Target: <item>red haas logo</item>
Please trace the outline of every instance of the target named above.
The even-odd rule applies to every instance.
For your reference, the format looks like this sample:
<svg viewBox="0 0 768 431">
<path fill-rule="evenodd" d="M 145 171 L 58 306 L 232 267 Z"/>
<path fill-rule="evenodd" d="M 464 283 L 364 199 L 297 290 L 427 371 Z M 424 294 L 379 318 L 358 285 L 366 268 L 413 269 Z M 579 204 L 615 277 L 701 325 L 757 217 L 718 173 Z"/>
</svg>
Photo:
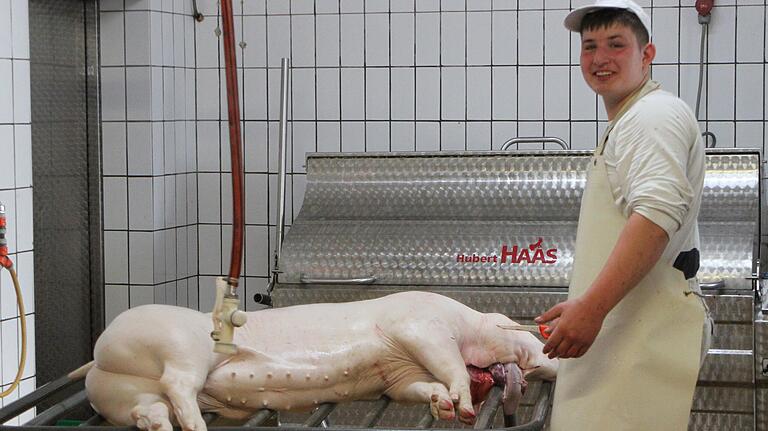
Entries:
<svg viewBox="0 0 768 431">
<path fill-rule="evenodd" d="M 533 263 L 544 263 L 551 264 L 557 262 L 557 249 L 555 248 L 544 250 L 542 247 L 543 238 L 539 238 L 537 242 L 531 244 L 527 247 L 520 248 L 516 245 L 509 249 L 507 245 L 503 245 L 501 252 L 501 263 L 506 263 L 509 257 L 510 263 L 517 264 L 522 262 Z"/>
<path fill-rule="evenodd" d="M 456 261 L 460 263 L 485 263 L 490 262 L 497 263 L 507 263 L 508 259 L 511 264 L 518 264 L 524 262 L 531 264 L 534 263 L 555 264 L 557 260 L 557 248 L 545 249 L 542 248 L 543 239 L 539 237 L 537 242 L 532 243 L 526 247 L 519 247 L 516 245 L 510 249 L 507 245 L 503 245 L 501 251 L 501 258 L 499 262 L 499 256 L 495 254 L 491 255 L 467 254 L 460 253 L 456 255 Z"/>
</svg>

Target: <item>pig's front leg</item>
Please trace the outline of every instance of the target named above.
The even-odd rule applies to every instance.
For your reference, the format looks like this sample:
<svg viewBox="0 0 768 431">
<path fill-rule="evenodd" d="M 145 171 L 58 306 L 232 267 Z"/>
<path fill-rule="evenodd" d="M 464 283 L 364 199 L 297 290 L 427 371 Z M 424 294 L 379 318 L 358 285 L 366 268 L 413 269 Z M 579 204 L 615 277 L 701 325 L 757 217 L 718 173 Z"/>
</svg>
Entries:
<svg viewBox="0 0 768 431">
<path fill-rule="evenodd" d="M 412 323 L 405 323 L 397 329 L 402 331 L 398 339 L 407 352 L 412 356 L 438 380 L 448 387 L 450 399 L 458 406 L 459 421 L 469 424 L 474 423 L 475 415 L 470 392 L 470 378 L 456 340 L 450 332 L 447 325 L 442 325 L 434 321 L 429 322 L 426 331 L 422 321 Z"/>
</svg>

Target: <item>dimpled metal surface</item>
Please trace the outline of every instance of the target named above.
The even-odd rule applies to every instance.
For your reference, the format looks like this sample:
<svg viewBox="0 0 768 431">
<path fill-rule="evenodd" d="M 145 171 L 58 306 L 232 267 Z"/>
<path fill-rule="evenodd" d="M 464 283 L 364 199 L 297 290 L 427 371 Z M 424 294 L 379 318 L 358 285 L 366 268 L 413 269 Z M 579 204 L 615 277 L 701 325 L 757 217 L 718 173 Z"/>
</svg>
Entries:
<svg viewBox="0 0 768 431">
<path fill-rule="evenodd" d="M 710 349 L 699 373 L 699 382 L 718 383 L 737 383 L 743 385 L 749 385 L 754 383 L 754 357 L 751 350 L 735 351 L 722 351 Z"/>
<path fill-rule="evenodd" d="M 755 373 L 756 379 L 766 386 L 768 386 L 768 321 L 764 315 L 760 319 L 755 321 Z M 768 404 L 763 404 L 764 408 L 768 411 Z"/>
<path fill-rule="evenodd" d="M 756 429 L 754 425 L 754 416 L 751 414 L 735 414 L 715 412 L 693 412 L 688 427 L 688 431 L 721 431 L 725 430 L 732 431 L 753 431 Z"/>
<path fill-rule="evenodd" d="M 759 388 L 756 392 L 756 404 L 757 408 L 756 415 L 756 430 L 764 430 L 768 429 L 768 388 Z"/>
<path fill-rule="evenodd" d="M 281 283 L 298 283 L 302 277 L 333 279 L 375 277 L 377 284 L 471 286 L 567 286 L 572 265 L 581 196 L 586 182 L 585 173 L 591 154 L 583 151 L 549 151 L 521 153 L 480 152 L 454 153 L 313 154 L 307 158 L 307 186 L 302 209 L 287 234 L 281 256 Z M 753 270 L 753 249 L 757 236 L 759 176 L 759 154 L 754 151 L 709 152 L 700 220 L 701 256 L 700 279 L 704 282 L 725 281 L 728 288 L 752 288 L 748 278 Z M 502 260 L 502 247 L 526 249 L 530 258 L 553 249 L 557 259 Z M 461 256 L 482 259 L 487 261 L 463 261 Z"/>
<path fill-rule="evenodd" d="M 308 185 L 299 219 L 388 220 L 448 220 L 465 221 L 576 220 L 585 183 L 585 171 L 589 158 L 585 155 L 578 157 L 511 156 L 507 154 L 492 156 L 444 156 L 440 153 L 419 156 L 339 157 L 309 157 L 307 161 Z"/>
<path fill-rule="evenodd" d="M 752 414 L 755 394 L 753 388 L 743 387 L 698 386 L 695 392 L 692 411 L 726 411 L 734 413 Z"/>
</svg>

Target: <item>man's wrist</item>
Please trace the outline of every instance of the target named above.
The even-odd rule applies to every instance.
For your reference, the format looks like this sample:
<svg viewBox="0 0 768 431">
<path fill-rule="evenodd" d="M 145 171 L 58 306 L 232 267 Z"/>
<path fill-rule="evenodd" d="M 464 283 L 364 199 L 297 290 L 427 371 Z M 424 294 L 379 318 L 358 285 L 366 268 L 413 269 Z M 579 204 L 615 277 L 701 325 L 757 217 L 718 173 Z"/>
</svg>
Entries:
<svg viewBox="0 0 768 431">
<path fill-rule="evenodd" d="M 600 292 L 596 292 L 593 285 L 580 299 L 585 308 L 602 321 L 615 305 L 608 301 L 605 295 L 601 295 Z"/>
</svg>

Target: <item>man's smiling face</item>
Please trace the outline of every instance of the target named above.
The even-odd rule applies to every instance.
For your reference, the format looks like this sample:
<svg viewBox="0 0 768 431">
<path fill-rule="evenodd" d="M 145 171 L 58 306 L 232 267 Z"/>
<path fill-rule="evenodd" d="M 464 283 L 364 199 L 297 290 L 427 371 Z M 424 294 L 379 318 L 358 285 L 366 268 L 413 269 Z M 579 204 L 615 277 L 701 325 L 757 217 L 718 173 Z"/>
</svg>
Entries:
<svg viewBox="0 0 768 431">
<path fill-rule="evenodd" d="M 655 54 L 655 47 L 650 42 L 643 47 L 639 46 L 637 38 L 629 26 L 619 24 L 613 24 L 606 27 L 601 27 L 582 31 L 581 36 L 582 41 L 580 61 L 582 73 L 586 82 L 593 90 L 604 98 L 607 109 L 610 115 L 613 108 L 617 108 L 623 100 L 643 83 L 648 72 L 650 64 Z"/>
</svg>

